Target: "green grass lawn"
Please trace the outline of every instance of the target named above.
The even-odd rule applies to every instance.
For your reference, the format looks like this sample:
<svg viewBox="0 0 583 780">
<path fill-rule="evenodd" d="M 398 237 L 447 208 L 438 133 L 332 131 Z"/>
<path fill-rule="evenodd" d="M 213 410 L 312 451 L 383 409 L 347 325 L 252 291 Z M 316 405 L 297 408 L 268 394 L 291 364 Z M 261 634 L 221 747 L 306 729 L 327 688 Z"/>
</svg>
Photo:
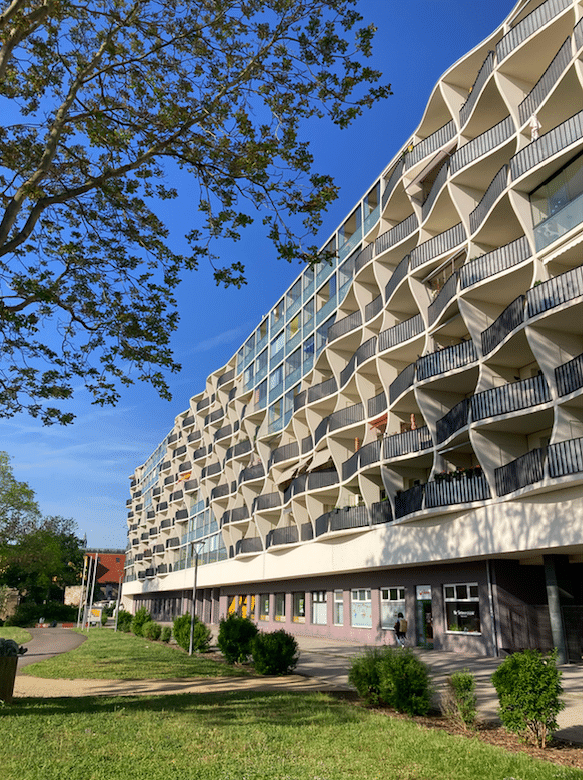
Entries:
<svg viewBox="0 0 583 780">
<path fill-rule="evenodd" d="M 73 651 L 22 668 L 22 674 L 46 678 L 79 679 L 158 679 L 200 677 L 248 676 L 249 672 L 243 668 L 230 666 L 203 655 L 194 655 L 190 657 L 177 647 L 146 640 L 140 637 L 103 628 L 96 628 L 83 632 L 87 637 L 86 641 Z"/>
<path fill-rule="evenodd" d="M 0 709 L 0 763 L 3 780 L 165 780 L 172 778 L 180 780 L 511 780 L 581 780 L 582 772 L 507 752 L 479 741 L 421 728 L 411 721 L 393 718 L 346 703 L 324 693 L 238 693 L 203 695 L 186 694 L 139 697 L 95 697 L 42 700 L 24 699 Z"/>
<path fill-rule="evenodd" d="M 28 642 L 32 638 L 30 633 L 23 628 L 15 627 L 0 627 L 0 638 L 12 639 L 18 643 L 21 644 Z"/>
</svg>

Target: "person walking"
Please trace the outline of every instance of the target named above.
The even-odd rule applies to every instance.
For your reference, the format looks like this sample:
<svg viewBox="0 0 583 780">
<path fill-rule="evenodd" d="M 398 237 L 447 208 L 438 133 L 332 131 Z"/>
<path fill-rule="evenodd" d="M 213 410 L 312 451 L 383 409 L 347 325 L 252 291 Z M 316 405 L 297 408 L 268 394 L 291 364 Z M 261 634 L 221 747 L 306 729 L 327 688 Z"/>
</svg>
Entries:
<svg viewBox="0 0 583 780">
<path fill-rule="evenodd" d="M 405 647 L 405 641 L 408 624 L 407 620 L 404 617 L 402 612 L 398 612 L 398 618 L 394 626 L 396 639 L 398 643 L 401 647 Z"/>
</svg>

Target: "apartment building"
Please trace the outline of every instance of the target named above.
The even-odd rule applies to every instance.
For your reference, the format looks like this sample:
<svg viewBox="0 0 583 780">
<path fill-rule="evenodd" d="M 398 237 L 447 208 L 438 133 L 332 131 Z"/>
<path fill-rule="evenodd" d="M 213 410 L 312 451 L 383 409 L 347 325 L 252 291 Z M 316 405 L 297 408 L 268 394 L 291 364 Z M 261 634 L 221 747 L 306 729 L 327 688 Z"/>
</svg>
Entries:
<svg viewBox="0 0 583 780">
<path fill-rule="evenodd" d="M 583 610 L 583 3 L 575 0 L 520 0 L 502 25 L 445 73 L 431 94 L 419 126 L 323 247 L 335 251 L 336 262 L 305 269 L 231 359 L 209 376 L 157 449 L 132 476 L 124 595 L 165 621 L 190 609 L 194 591 L 198 616 L 211 623 L 234 609 L 253 617 L 260 627 L 371 644 L 395 643 L 393 627 L 399 611 L 407 617 L 409 643 L 488 656 L 523 647 L 559 648 L 562 658 L 582 659 Z"/>
</svg>

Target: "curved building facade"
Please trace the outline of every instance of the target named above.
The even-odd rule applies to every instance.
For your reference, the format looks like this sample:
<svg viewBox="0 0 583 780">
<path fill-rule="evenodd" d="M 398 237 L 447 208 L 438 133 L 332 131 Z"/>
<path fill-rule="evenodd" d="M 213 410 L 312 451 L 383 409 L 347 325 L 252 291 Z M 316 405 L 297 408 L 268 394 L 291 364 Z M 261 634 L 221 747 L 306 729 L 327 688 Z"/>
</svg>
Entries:
<svg viewBox="0 0 583 780">
<path fill-rule="evenodd" d="M 498 30 L 449 69 L 434 88 L 419 127 L 324 246 L 335 252 L 336 262 L 304 270 L 228 363 L 212 373 L 158 448 L 132 477 L 124 595 L 166 621 L 190 608 L 196 578 L 196 613 L 209 623 L 235 609 L 251 615 L 263 629 L 348 639 L 367 644 L 392 643 L 397 612 L 406 614 L 410 643 L 487 655 L 524 647 L 559 648 L 562 656 L 581 660 L 583 615 L 583 51 L 583 3 L 572 0 L 521 0 Z"/>
</svg>

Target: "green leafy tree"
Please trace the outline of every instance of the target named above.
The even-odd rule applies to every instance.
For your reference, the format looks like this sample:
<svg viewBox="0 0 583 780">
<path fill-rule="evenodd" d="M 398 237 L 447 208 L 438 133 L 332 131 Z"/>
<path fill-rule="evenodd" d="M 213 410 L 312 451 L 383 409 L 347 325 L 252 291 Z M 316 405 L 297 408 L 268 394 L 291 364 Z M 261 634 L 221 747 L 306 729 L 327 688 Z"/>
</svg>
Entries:
<svg viewBox="0 0 583 780">
<path fill-rule="evenodd" d="M 24 410 L 46 423 L 72 421 L 60 403 L 72 397 L 74 385 L 83 382 L 97 404 L 116 403 L 121 385 L 143 379 L 168 398 L 165 372 L 179 370 L 169 350 L 170 337 L 177 324 L 174 291 L 179 279 L 205 256 L 213 262 L 208 243 L 219 236 L 234 240 L 259 212 L 281 258 L 314 261 L 318 252 L 309 242 L 321 223 L 321 212 L 337 194 L 331 177 L 314 172 L 308 144 L 304 139 L 305 120 L 326 118 L 344 127 L 366 107 L 390 94 L 389 86 L 379 85 L 379 73 L 366 65 L 374 33 L 373 25 L 363 26 L 351 0 L 91 0 L 83 4 L 70 0 L 11 0 L 0 14 L 0 103 L 3 121 L 0 131 L 0 278 L 3 282 L 0 303 L 0 415 L 9 416 Z M 178 195 L 165 176 L 178 167 L 194 181 L 193 220 L 187 227 L 188 250 L 181 254 L 171 247 L 169 232 L 153 206 Z M 237 262 L 214 270 L 217 284 L 244 284 L 244 267 Z"/>
<path fill-rule="evenodd" d="M 37 526 L 40 515 L 39 509 L 34 496 L 34 492 L 25 482 L 21 482 L 15 479 L 10 462 L 10 457 L 6 452 L 0 451 L 0 556 L 3 546 L 10 542 L 14 542 L 17 538 L 28 531 L 32 530 Z"/>
</svg>

